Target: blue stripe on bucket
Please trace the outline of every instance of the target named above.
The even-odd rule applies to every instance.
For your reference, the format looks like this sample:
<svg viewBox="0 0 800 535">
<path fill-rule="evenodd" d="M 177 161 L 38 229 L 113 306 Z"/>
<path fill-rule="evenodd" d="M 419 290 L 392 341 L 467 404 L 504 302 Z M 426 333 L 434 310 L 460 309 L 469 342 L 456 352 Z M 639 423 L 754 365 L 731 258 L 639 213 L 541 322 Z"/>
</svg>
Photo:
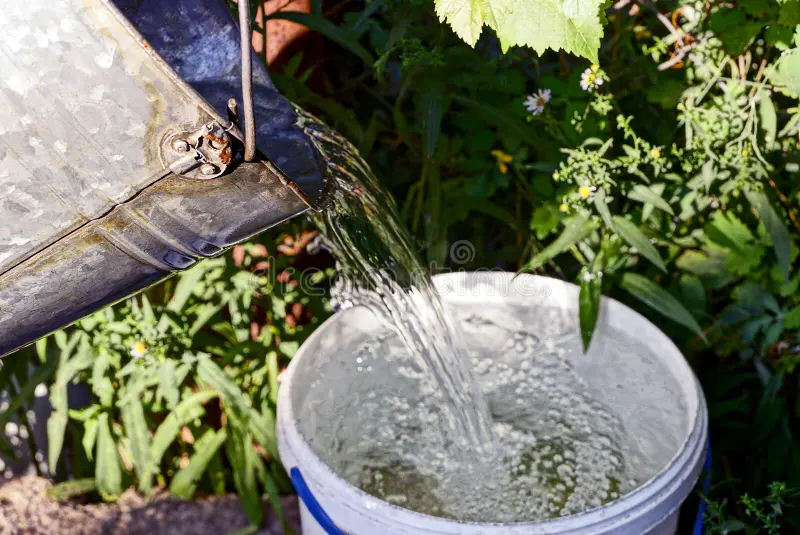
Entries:
<svg viewBox="0 0 800 535">
<path fill-rule="evenodd" d="M 310 490 L 300 471 L 297 467 L 293 467 L 290 471 L 290 478 L 293 485 L 298 496 L 302 501 L 312 516 L 328 535 L 348 535 L 339 529 L 325 512 Z"/>
<path fill-rule="evenodd" d="M 710 438 L 709 438 L 704 469 L 705 475 L 703 486 L 703 492 L 705 496 L 701 497 L 698 507 L 697 515 L 695 521 L 692 533 L 692 535 L 703 535 L 704 519 L 707 505 L 705 499 L 710 489 L 710 485 L 711 475 L 710 477 L 712 463 Z"/>
</svg>

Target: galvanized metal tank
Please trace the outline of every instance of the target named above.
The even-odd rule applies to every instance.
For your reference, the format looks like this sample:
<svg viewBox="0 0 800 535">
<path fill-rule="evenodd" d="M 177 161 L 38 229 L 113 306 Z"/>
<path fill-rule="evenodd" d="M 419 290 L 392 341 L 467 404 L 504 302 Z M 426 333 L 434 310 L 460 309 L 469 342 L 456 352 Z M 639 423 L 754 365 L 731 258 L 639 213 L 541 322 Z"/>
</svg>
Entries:
<svg viewBox="0 0 800 535">
<path fill-rule="evenodd" d="M 228 98 L 241 96 L 240 31 L 222 0 L 64 0 L 27 0 L 7 4 L 0 13 L 0 356 L 167 277 L 318 204 L 324 193 L 324 161 L 300 128 L 292 105 L 276 91 L 263 67 L 256 59 L 254 71 L 258 158 L 253 162 L 242 161 L 242 135 L 226 114 Z"/>
</svg>

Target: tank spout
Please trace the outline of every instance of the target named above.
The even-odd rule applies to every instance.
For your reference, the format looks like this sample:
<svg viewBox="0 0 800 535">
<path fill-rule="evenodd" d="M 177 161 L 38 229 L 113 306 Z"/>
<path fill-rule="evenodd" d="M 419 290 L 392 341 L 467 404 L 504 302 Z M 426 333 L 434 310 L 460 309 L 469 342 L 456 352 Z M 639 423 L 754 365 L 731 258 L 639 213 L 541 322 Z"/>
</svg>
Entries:
<svg viewBox="0 0 800 535">
<path fill-rule="evenodd" d="M 243 125 L 236 125 L 236 109 L 228 101 L 241 98 L 241 49 L 237 25 L 220 0 L 70 0 L 54 3 L 43 0 L 30 0 L 10 8 L 0 19 L 0 70 L 0 185 L 0 357 L 102 307 L 118 301 L 227 248 L 324 202 L 325 162 L 300 127 L 293 105 L 278 93 L 260 62 L 253 60 L 256 158 L 245 163 Z M 48 35 L 48 47 L 22 46 L 15 35 Z"/>
</svg>

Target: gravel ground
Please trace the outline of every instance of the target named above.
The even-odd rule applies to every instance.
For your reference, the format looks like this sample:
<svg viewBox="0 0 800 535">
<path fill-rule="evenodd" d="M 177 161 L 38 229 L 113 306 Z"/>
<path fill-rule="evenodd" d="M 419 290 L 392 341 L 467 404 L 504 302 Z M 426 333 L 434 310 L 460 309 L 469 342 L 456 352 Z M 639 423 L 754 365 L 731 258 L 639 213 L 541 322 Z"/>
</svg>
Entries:
<svg viewBox="0 0 800 535">
<path fill-rule="evenodd" d="M 194 501 L 185 501 L 169 496 L 166 492 L 155 493 L 149 503 L 133 491 L 127 491 L 117 503 L 82 505 L 73 501 L 65 500 L 58 501 L 47 498 L 42 492 L 51 485 L 48 480 L 34 476 L 25 476 L 0 484 L 0 535 L 62 535 L 94 534 L 135 535 L 203 535 L 207 534 L 222 535 L 244 528 L 249 524 L 235 495 L 212 497 Z M 295 497 L 282 498 L 284 512 L 290 525 L 299 533 L 299 516 Z M 270 511 L 264 528 L 255 533 L 263 535 L 279 535 L 284 534 L 274 514 Z"/>
</svg>

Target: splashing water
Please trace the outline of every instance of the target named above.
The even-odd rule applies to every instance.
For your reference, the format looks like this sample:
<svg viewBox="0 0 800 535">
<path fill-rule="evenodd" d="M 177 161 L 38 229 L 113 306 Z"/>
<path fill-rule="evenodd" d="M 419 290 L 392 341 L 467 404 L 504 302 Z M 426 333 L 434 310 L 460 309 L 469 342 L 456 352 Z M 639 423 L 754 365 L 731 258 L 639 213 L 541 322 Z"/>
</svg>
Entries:
<svg viewBox="0 0 800 535">
<path fill-rule="evenodd" d="M 449 450 L 486 450 L 492 443 L 489 411 L 472 373 L 466 349 L 456 328 L 444 313 L 443 306 L 429 275 L 413 249 L 411 238 L 400 222 L 393 202 L 380 187 L 368 166 L 349 142 L 320 122 L 301 111 L 304 129 L 329 162 L 329 186 L 330 204 L 317 222 L 339 262 L 340 279 L 334 290 L 334 299 L 345 308 L 357 304 L 365 305 L 386 318 L 395 329 L 407 349 L 424 368 L 425 394 L 441 402 L 436 417 Z"/>
<path fill-rule="evenodd" d="M 686 421 L 678 386 L 662 378 L 669 374 L 655 372 L 646 350 L 619 333 L 597 332 L 594 345 L 600 354 L 583 357 L 575 319 L 560 309 L 515 310 L 495 303 L 446 311 L 431 279 L 417 257 L 392 203 L 351 144 L 311 117 L 302 114 L 303 127 L 328 160 L 331 204 L 316 220 L 338 260 L 341 275 L 333 296 L 347 310 L 348 322 L 334 342 L 335 348 L 309 347 L 316 358 L 304 363 L 296 373 L 315 377 L 299 405 L 298 427 L 315 452 L 338 474 L 360 489 L 398 506 L 441 517 L 480 522 L 522 522 L 578 513 L 614 500 L 645 482 L 665 465 L 678 448 Z M 615 371 L 625 366 L 625 381 Z"/>
</svg>

